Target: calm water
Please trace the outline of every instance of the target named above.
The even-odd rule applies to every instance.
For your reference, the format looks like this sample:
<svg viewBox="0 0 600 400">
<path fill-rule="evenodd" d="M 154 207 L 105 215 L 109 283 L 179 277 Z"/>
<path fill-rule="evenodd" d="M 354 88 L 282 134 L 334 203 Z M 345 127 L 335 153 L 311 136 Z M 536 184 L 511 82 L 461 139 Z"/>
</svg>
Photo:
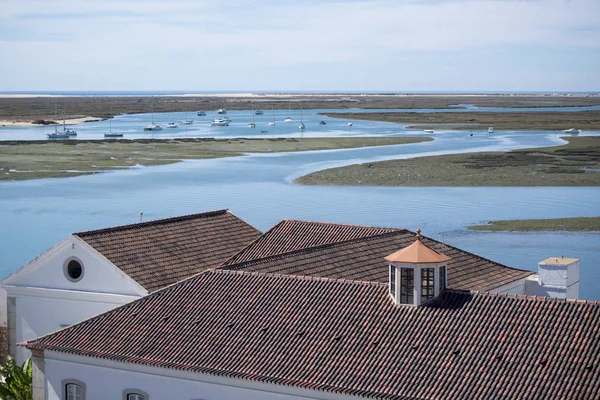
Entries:
<svg viewBox="0 0 600 400">
<path fill-rule="evenodd" d="M 317 114 L 325 112 L 381 112 L 377 109 L 321 110 L 303 110 L 295 109 L 271 110 L 265 109 L 263 115 L 256 116 L 250 111 L 229 111 L 227 115 L 232 121 L 228 127 L 212 127 L 209 122 L 219 116 L 216 111 L 208 111 L 206 116 L 200 117 L 193 113 L 176 112 L 151 114 L 134 114 L 117 116 L 111 121 L 99 121 L 77 125 L 78 139 L 104 139 L 104 133 L 108 132 L 112 124 L 112 131 L 123 133 L 125 139 L 155 138 L 238 137 L 314 137 L 331 136 L 390 135 L 423 133 L 418 130 L 407 129 L 406 125 L 400 124 L 330 118 Z M 559 111 L 570 112 L 585 110 L 600 110 L 600 106 L 543 108 L 484 108 L 465 104 L 460 107 L 444 109 L 391 109 L 386 112 L 462 112 L 466 111 L 473 112 L 485 111 L 498 112 L 508 112 L 512 111 L 527 112 Z M 0 127 L 0 140 L 46 140 L 46 134 L 54 132 L 55 127 L 47 126 L 37 127 Z M 176 128 L 167 128 L 168 122 L 177 122 L 188 118 L 194 119 L 194 125 L 180 125 Z M 165 128 L 161 131 L 143 131 L 144 126 L 149 125 L 152 120 Z M 487 134 L 487 127 L 473 126 L 473 134 Z M 302 132 L 297 128 L 301 121 L 307 128 Z M 288 124 L 283 121 L 290 116 L 294 122 Z M 250 122 L 255 122 L 256 128 L 248 128 Z M 271 121 L 277 122 L 274 127 L 267 125 Z M 319 125 L 320 120 L 326 121 L 326 125 Z M 448 131 L 439 130 L 435 133 L 443 133 Z M 350 121 L 354 126 L 347 126 Z"/>
<path fill-rule="evenodd" d="M 133 169 L 83 177 L 0 183 L 0 274 L 7 274 L 73 232 L 137 222 L 142 211 L 146 220 L 227 208 L 263 231 L 284 218 L 314 220 L 422 229 L 427 236 L 442 238 L 448 243 L 512 266 L 536 270 L 537 262 L 549 256 L 579 257 L 582 261 L 582 298 L 600 299 L 600 233 L 572 234 L 552 233 L 530 234 L 468 232 L 464 226 L 492 219 L 571 217 L 600 215 L 600 188 L 391 188 L 307 187 L 292 184 L 294 178 L 309 172 L 334 166 L 386 159 L 470 151 L 499 150 L 550 145 L 561 143 L 556 134 L 545 132 L 496 132 L 493 136 L 477 130 L 472 138 L 465 132 L 441 132 L 435 135 L 437 141 L 410 145 L 335 151 L 258 155 L 226 159 L 189 161 L 167 166 Z M 331 120 L 322 131 L 304 132 L 311 135 L 336 136 L 363 134 L 400 135 L 410 133 L 396 125 L 362 121 L 350 129 L 341 121 Z M 119 117 L 132 126 L 144 121 L 145 115 Z M 239 135 L 232 129 L 214 135 Z M 82 133 L 95 124 L 85 124 L 77 129 Z M 304 111 L 303 118 L 321 118 Z M 161 120 L 170 121 L 170 115 L 157 115 Z M 295 121 L 288 135 L 299 135 L 298 131 L 292 132 Z M 290 112 L 280 111 L 280 120 Z M 287 124 L 277 122 L 283 131 Z M 266 112 L 263 118 L 270 120 Z"/>
</svg>

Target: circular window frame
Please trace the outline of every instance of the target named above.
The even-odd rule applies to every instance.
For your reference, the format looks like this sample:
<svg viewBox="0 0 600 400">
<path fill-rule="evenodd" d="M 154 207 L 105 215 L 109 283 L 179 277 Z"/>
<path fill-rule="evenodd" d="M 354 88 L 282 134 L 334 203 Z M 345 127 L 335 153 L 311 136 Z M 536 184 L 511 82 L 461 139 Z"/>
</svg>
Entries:
<svg viewBox="0 0 600 400">
<path fill-rule="evenodd" d="M 85 270 L 84 263 L 77 257 L 73 256 L 66 259 L 63 264 L 63 272 L 65 276 L 69 281 L 74 282 L 79 282 L 83 278 L 85 274 Z M 80 276 L 76 279 L 70 276 L 68 269 L 68 266 L 71 261 L 75 261 L 79 263 L 81 267 L 81 272 Z"/>
</svg>

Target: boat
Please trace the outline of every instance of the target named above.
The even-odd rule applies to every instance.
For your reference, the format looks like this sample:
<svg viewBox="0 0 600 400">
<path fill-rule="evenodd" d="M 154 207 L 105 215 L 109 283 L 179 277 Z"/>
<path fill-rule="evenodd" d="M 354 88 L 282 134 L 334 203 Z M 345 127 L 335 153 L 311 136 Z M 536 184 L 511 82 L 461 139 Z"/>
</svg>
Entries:
<svg viewBox="0 0 600 400">
<path fill-rule="evenodd" d="M 293 122 L 292 118 L 288 116 L 285 120 L 284 118 L 284 122 L 286 123 L 290 123 Z M 291 113 L 291 103 L 289 103 L 289 110 Z"/>
<path fill-rule="evenodd" d="M 347 126 L 352 127 L 353 125 L 352 121 L 351 123 L 350 121 L 347 125 Z"/>
<path fill-rule="evenodd" d="M 261 110 L 257 110 L 253 113 L 256 115 L 263 115 L 263 111 Z"/>
<path fill-rule="evenodd" d="M 201 110 L 202 111 L 199 111 L 197 112 L 197 116 L 206 116 L 206 112 Z"/>
<path fill-rule="evenodd" d="M 434 133 L 434 130 L 430 129 L 425 129 L 424 132 L 427 133 Z"/>
<path fill-rule="evenodd" d="M 254 115 L 256 115 L 254 112 L 252 115 L 252 121 L 253 122 L 249 123 L 248 127 L 251 128 L 255 128 L 256 126 L 254 119 Z"/>
<path fill-rule="evenodd" d="M 274 119 L 274 108 L 272 105 L 272 121 L 267 124 L 270 126 L 274 126 L 276 125 Z"/>
<path fill-rule="evenodd" d="M 220 109 L 216 112 L 219 114 L 227 114 L 227 110 L 223 108 L 224 109 Z"/>
<path fill-rule="evenodd" d="M 55 132 L 53 133 L 47 134 L 47 138 L 50 139 L 68 139 L 74 135 L 69 134 L 65 126 L 65 113 L 63 109 L 63 132 L 59 132 L 57 128 L 57 125 L 55 125 Z M 55 116 L 56 114 L 56 108 L 55 110 Z"/>
<path fill-rule="evenodd" d="M 573 128 L 571 128 L 563 131 L 564 133 L 573 134 L 577 134 L 581 132 L 580 130 Z"/>
<path fill-rule="evenodd" d="M 268 131 L 266 130 L 262 130 L 259 132 L 264 133 L 268 133 Z"/>
<path fill-rule="evenodd" d="M 193 125 L 193 120 L 188 118 L 188 114 L 186 112 L 186 119 L 182 120 L 179 121 L 179 124 L 182 125 Z"/>
<path fill-rule="evenodd" d="M 489 127 L 488 129 L 488 133 L 494 133 L 494 128 L 493 127 Z"/>
<path fill-rule="evenodd" d="M 210 122 L 212 126 L 229 126 L 229 122 L 224 119 L 218 118 L 216 118 Z"/>
<path fill-rule="evenodd" d="M 167 124 L 167 128 L 177 128 L 177 124 L 174 122 L 170 122 Z"/>
<path fill-rule="evenodd" d="M 151 124 L 145 127 L 144 126 L 144 131 L 158 131 L 162 130 L 162 126 L 159 124 L 154 123 L 153 118 L 153 110 L 154 112 L 153 103 L 154 99 L 152 96 L 152 103 L 151 101 L 152 106 L 151 111 Z"/>
<path fill-rule="evenodd" d="M 300 123 L 298 127 L 301 130 L 299 131 L 304 131 L 305 127 L 304 123 L 303 122 L 303 114 L 302 105 L 301 107 L 301 116 L 300 120 L 301 119 Z"/>
<path fill-rule="evenodd" d="M 322 120 L 318 123 L 321 125 L 325 125 L 328 123 L 326 121 Z"/>
<path fill-rule="evenodd" d="M 123 133 L 113 132 L 112 131 L 112 117 L 113 119 L 112 108 L 111 110 L 111 115 L 109 119 L 109 131 L 108 133 L 104 133 L 104 137 L 107 138 L 114 138 L 123 137 Z"/>
</svg>

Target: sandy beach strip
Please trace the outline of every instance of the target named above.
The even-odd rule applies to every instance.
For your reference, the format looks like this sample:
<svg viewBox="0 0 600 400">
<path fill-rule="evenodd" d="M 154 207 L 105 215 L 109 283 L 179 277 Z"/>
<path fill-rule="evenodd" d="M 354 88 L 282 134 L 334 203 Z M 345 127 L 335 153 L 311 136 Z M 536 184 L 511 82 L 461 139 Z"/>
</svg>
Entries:
<svg viewBox="0 0 600 400">
<path fill-rule="evenodd" d="M 46 125 L 33 123 L 33 121 L 16 121 L 0 120 L 0 126 L 7 127 L 40 127 L 47 126 L 62 125 L 62 121 L 56 124 L 50 124 Z M 85 117 L 66 119 L 65 121 L 65 125 L 74 125 L 83 123 L 88 122 L 94 122 L 99 121 L 104 119 L 102 118 L 87 116 Z"/>
</svg>

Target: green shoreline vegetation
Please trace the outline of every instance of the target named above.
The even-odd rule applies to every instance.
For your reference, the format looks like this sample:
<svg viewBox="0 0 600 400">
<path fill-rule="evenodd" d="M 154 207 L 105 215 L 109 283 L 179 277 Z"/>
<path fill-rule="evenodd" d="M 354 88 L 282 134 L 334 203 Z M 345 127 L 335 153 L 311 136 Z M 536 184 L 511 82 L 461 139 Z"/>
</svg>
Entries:
<svg viewBox="0 0 600 400">
<path fill-rule="evenodd" d="M 315 172 L 296 179 L 295 183 L 311 185 L 364 186 L 438 186 L 442 187 L 475 186 L 600 186 L 600 137 L 567 137 L 568 144 L 559 146 L 501 152 L 468 153 L 376 162 L 352 165 Z"/>
<path fill-rule="evenodd" d="M 489 223 L 484 225 L 475 225 L 466 227 L 470 230 L 483 231 L 510 231 L 525 232 L 548 231 L 562 231 L 583 232 L 600 231 L 600 217 L 576 217 L 572 218 L 542 219 L 512 220 L 503 220 L 489 221 Z"/>
<path fill-rule="evenodd" d="M 463 112 L 441 113 L 389 112 L 363 113 L 324 113 L 325 116 L 357 120 L 377 121 L 407 124 L 409 128 L 421 130 L 427 129 L 450 130 L 487 130 L 490 126 L 497 130 L 547 130 L 562 131 L 566 129 L 574 128 L 584 130 L 600 130 L 600 111 L 579 111 L 575 112 Z"/>
<path fill-rule="evenodd" d="M 230 110 L 248 110 L 262 108 L 268 110 L 273 106 L 277 109 L 287 109 L 291 105 L 292 109 L 319 109 L 335 109 L 346 110 L 354 108 L 369 109 L 404 109 L 425 108 L 438 109 L 449 108 L 459 104 L 473 104 L 479 107 L 521 108 L 526 107 L 552 107 L 571 106 L 575 107 L 600 105 L 600 96 L 582 95 L 486 95 L 394 94 L 263 94 L 251 96 L 158 96 L 154 98 L 154 111 L 158 113 L 163 112 L 194 112 L 198 110 L 210 111 L 225 107 Z M 86 117 L 108 118 L 111 111 L 117 114 L 150 113 L 152 96 L 84 96 L 42 97 L 0 97 L 0 121 L 47 121 L 55 119 L 55 106 L 60 109 L 64 107 L 69 118 Z"/>
<path fill-rule="evenodd" d="M 428 137 L 413 136 L 406 137 L 301 138 L 269 139 L 191 139 L 153 140 L 149 139 L 131 140 L 103 140 L 33 141 L 12 141 L 0 142 L 0 181 L 66 177 L 78 176 L 131 167 L 138 165 L 148 166 L 174 163 L 189 159 L 202 159 L 241 156 L 247 153 L 265 153 L 340 149 L 407 144 L 434 140 Z"/>
</svg>

